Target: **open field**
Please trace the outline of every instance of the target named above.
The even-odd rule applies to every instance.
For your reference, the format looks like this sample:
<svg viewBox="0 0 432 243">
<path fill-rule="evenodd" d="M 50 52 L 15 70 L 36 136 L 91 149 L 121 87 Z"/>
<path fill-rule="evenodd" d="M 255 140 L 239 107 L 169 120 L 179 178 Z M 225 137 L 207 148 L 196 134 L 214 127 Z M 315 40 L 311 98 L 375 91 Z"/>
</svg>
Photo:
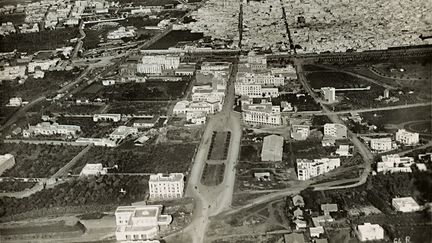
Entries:
<svg viewBox="0 0 432 243">
<path fill-rule="evenodd" d="M 360 115 L 369 123 L 373 124 L 377 126 L 379 130 L 390 131 L 394 131 L 398 128 L 405 128 L 411 131 L 422 133 L 431 133 L 432 106 L 424 106 L 422 107 L 418 107 L 414 109 L 410 108 L 384 111 L 372 112 L 361 113 Z"/>
<path fill-rule="evenodd" d="M 92 100 L 97 97 L 106 98 L 112 101 L 130 101 L 165 100 L 173 100 L 182 97 L 185 93 L 189 82 L 185 81 L 171 82 L 149 81 L 145 83 L 132 83 L 118 84 L 111 86 L 104 86 L 98 83 L 94 83 L 87 87 L 76 95 L 76 97 L 82 98 L 84 97 Z"/>
<path fill-rule="evenodd" d="M 0 154 L 10 153 L 15 156 L 15 166 L 4 172 L 1 176 L 16 177 L 25 177 L 23 178 L 32 177 L 41 178 L 48 177 L 54 174 L 82 150 L 82 147 L 76 147 L 63 145 L 59 146 L 49 145 L 16 144 L 10 144 L 2 143 L 0 146 Z"/>
<path fill-rule="evenodd" d="M 62 29 L 48 30 L 44 30 L 39 32 L 22 34 L 21 33 L 4 36 L 0 37 L 0 52 L 9 52 L 15 50 L 23 52 L 33 53 L 40 50 L 53 50 L 57 48 L 70 45 L 69 40 L 79 36 L 78 28 L 64 28 Z"/>
<path fill-rule="evenodd" d="M 220 217 L 217 216 L 213 218 L 206 235 L 215 242 L 275 242 L 283 236 L 283 233 L 292 233 L 291 229 L 285 215 L 285 203 L 283 200 L 279 200 L 263 205 L 257 205 L 246 210 L 227 216 Z M 273 231 L 281 231 L 281 234 L 269 235 L 265 234 Z"/>
<path fill-rule="evenodd" d="M 111 167 L 118 164 L 118 173 L 173 173 L 177 172 L 180 173 L 188 171 L 191 162 L 195 153 L 196 144 L 192 143 L 172 144 L 165 144 L 161 143 L 156 145 L 149 145 L 137 147 L 133 147 L 129 149 L 94 147 L 85 155 L 79 161 L 72 170 L 74 174 L 78 174 L 86 163 L 101 163 L 105 166 Z"/>
<path fill-rule="evenodd" d="M 0 15 L 0 22 L 2 23 L 11 22 L 15 25 L 22 25 L 24 22 L 25 18 L 25 14 L 21 13 L 16 13 L 12 14 L 4 14 Z M 2 4 L 0 2 L 0 8 Z"/>
<path fill-rule="evenodd" d="M 310 83 L 312 88 L 316 89 L 320 89 L 322 87 L 346 88 L 359 88 L 366 87 L 371 85 L 371 83 L 344 73 L 338 72 L 332 72 L 313 72 L 306 75 Z"/>
</svg>

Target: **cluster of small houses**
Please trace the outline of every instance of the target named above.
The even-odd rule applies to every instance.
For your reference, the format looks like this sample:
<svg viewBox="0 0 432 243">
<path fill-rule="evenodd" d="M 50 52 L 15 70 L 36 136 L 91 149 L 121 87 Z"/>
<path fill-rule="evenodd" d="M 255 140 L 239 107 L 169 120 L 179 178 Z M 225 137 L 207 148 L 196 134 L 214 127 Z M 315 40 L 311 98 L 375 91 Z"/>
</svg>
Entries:
<svg viewBox="0 0 432 243">
<path fill-rule="evenodd" d="M 293 233 L 284 235 L 284 239 L 286 243 L 290 243 L 294 242 L 299 243 L 307 242 L 324 243 L 329 242 L 325 237 L 325 227 L 327 223 L 335 222 L 334 214 L 340 212 L 337 204 L 328 203 L 319 205 L 322 212 L 315 213 L 305 207 L 305 203 L 301 195 L 296 195 L 291 198 L 288 210 L 291 216 L 291 220 L 295 226 L 295 232 Z M 378 224 L 373 224 L 365 222 L 364 224 L 357 225 L 354 230 L 355 234 L 359 240 L 363 242 L 368 241 L 385 240 L 385 235 L 383 227 Z M 419 211 L 423 209 L 412 197 L 404 197 L 400 198 L 393 198 L 391 203 L 395 211 L 406 213 Z M 304 213 L 306 210 L 311 216 L 311 222 L 307 222 L 304 217 Z M 304 233 L 309 233 L 308 240 L 305 239 Z"/>
</svg>

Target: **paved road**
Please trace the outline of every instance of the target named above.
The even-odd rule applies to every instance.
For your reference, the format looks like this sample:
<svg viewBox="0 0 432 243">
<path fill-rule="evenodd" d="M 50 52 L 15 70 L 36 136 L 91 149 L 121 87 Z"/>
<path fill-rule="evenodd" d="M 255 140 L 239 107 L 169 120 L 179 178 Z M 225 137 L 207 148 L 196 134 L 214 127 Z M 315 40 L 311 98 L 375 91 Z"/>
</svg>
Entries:
<svg viewBox="0 0 432 243">
<path fill-rule="evenodd" d="M 196 203 L 191 224 L 182 231 L 189 235 L 195 243 L 205 242 L 205 235 L 209 222 L 209 217 L 220 213 L 229 209 L 231 204 L 235 181 L 235 168 L 238 158 L 242 130 L 241 129 L 240 115 L 232 111 L 234 103 L 234 89 L 233 80 L 237 71 L 237 66 L 235 63 L 227 87 L 227 91 L 223 109 L 220 113 L 210 117 L 208 121 L 200 144 L 197 152 L 188 182 L 186 190 L 186 195 L 194 198 Z M 213 131 L 231 131 L 231 139 L 227 159 L 225 162 L 224 178 L 221 184 L 214 186 L 206 186 L 201 183 L 201 178 L 205 164 L 210 144 Z"/>
<path fill-rule="evenodd" d="M 28 110 L 35 105 L 40 102 L 45 100 L 46 98 L 45 96 L 41 96 L 39 97 L 38 97 L 27 104 L 23 106 L 17 111 L 6 121 L 4 125 L 0 127 L 0 131 L 2 131 L 13 124 L 19 119 L 17 118 L 24 116 L 27 110 Z"/>
<path fill-rule="evenodd" d="M 361 185 L 365 183 L 369 174 L 372 170 L 371 165 L 374 156 L 364 143 L 363 143 L 358 139 L 357 135 L 348 130 L 348 138 L 350 139 L 354 146 L 361 155 L 364 161 L 364 170 L 362 174 L 358 183 L 352 185 L 352 187 Z M 320 104 L 323 110 L 327 115 L 331 122 L 345 125 L 338 115 L 331 112 L 326 106 L 321 103 L 317 95 L 312 89 L 307 81 L 307 80 L 302 68 L 302 65 L 297 65 L 297 69 L 299 80 L 308 93 Z"/>
<path fill-rule="evenodd" d="M 328 110 L 320 111 L 308 112 L 308 114 L 323 115 L 327 115 L 325 116 L 331 115 L 335 115 L 353 113 L 359 113 L 370 112 L 379 111 L 394 110 L 399 109 L 412 108 L 432 105 L 432 102 L 424 102 L 420 103 L 417 103 L 401 105 L 391 106 L 372 108 L 357 109 L 353 110 L 339 111 L 334 112 L 327 109 Z"/>
</svg>

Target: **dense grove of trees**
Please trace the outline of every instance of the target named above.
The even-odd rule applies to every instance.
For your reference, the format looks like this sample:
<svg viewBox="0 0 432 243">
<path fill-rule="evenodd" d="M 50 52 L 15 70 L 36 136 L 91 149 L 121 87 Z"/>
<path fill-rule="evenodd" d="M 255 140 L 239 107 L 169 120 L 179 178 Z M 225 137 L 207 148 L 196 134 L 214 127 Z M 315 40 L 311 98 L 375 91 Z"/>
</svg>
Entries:
<svg viewBox="0 0 432 243">
<path fill-rule="evenodd" d="M 20 177 L 34 177 L 38 178 L 43 177 L 48 177 L 54 174 L 82 150 L 82 147 L 78 147 L 62 145 L 61 146 L 49 145 L 19 144 L 10 144 L 6 143 L 2 144 L 0 142 L 0 154 L 9 153 L 15 155 L 15 165 L 10 169 L 4 172 L 1 176 Z"/>
<path fill-rule="evenodd" d="M 5 197 L 0 199 L 0 217 L 22 213 L 33 210 L 46 208 L 91 205 L 104 205 L 108 204 L 119 205 L 126 205 L 132 202 L 137 201 L 144 200 L 148 187 L 148 179 L 141 176 L 102 176 L 100 177 L 93 177 L 73 179 L 57 186 L 55 188 L 43 190 L 25 198 L 20 199 Z M 121 192 L 122 188 L 125 192 Z"/>
<path fill-rule="evenodd" d="M 64 29 L 47 30 L 34 33 L 30 33 L 24 34 L 19 33 L 0 37 L 0 52 L 10 52 L 16 49 L 17 51 L 26 52 L 32 53 L 41 50 L 52 50 L 66 45 L 70 45 L 69 40 L 79 36 L 78 28 L 62 28 Z"/>
<path fill-rule="evenodd" d="M 118 165 L 119 172 L 132 173 L 162 173 L 185 172 L 188 170 L 195 152 L 196 144 L 191 143 L 175 144 L 162 144 L 150 145 L 137 148 L 137 147 L 130 149 L 116 149 L 100 147 L 94 147 L 79 161 L 74 170 L 74 173 L 78 173 L 86 163 L 101 163 L 107 166 L 111 166 Z"/>
</svg>

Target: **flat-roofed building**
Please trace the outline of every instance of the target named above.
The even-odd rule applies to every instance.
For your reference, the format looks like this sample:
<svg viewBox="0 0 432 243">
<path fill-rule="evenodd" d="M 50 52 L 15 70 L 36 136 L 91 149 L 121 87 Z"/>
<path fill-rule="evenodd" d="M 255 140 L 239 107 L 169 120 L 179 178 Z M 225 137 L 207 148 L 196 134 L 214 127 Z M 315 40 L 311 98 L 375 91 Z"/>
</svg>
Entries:
<svg viewBox="0 0 432 243">
<path fill-rule="evenodd" d="M 159 174 L 150 175 L 149 186 L 150 199 L 172 199 L 179 198 L 183 197 L 184 183 L 184 175 L 181 173 L 173 173 L 166 175 L 161 173 L 157 173 Z"/>
<path fill-rule="evenodd" d="M 413 145 L 419 143 L 419 133 L 411 132 L 409 132 L 404 129 L 399 129 L 396 133 L 396 141 L 400 142 L 405 145 Z"/>
<path fill-rule="evenodd" d="M 215 71 L 220 71 L 225 70 L 225 71 L 230 69 L 231 63 L 227 62 L 203 62 L 201 65 L 201 72 L 206 73 L 210 71 L 210 72 Z"/>
<path fill-rule="evenodd" d="M 310 126 L 308 125 L 292 125 L 291 132 L 291 138 L 292 138 L 296 140 L 306 140 L 310 133 Z"/>
<path fill-rule="evenodd" d="M 24 130 L 23 131 L 23 136 L 25 137 L 29 137 L 33 135 L 43 135 L 48 136 L 55 135 L 76 136 L 81 130 L 80 126 L 72 125 L 60 125 L 57 123 L 43 122 L 33 126 L 29 126 L 29 128 Z"/>
<path fill-rule="evenodd" d="M 11 168 L 15 165 L 15 159 L 13 155 L 11 154 L 3 154 L 5 155 L 0 155 L 0 175 L 5 171 Z"/>
<path fill-rule="evenodd" d="M 96 122 L 101 121 L 99 120 L 106 121 L 112 121 L 117 122 L 121 120 L 121 114 L 96 114 L 94 115 L 93 116 L 93 121 Z"/>
<path fill-rule="evenodd" d="M 338 158 L 323 158 L 321 159 L 316 159 L 312 160 L 306 159 L 297 159 L 297 171 L 298 179 L 301 180 L 307 180 L 311 178 L 315 177 L 328 172 L 340 166 L 340 159 Z"/>
<path fill-rule="evenodd" d="M 345 125 L 333 123 L 328 123 L 324 125 L 324 136 L 329 137 L 336 139 L 343 139 L 347 137 L 347 129 Z"/>
<path fill-rule="evenodd" d="M 162 205 L 144 205 L 140 206 L 119 206 L 115 212 L 116 222 L 116 230 L 115 235 L 117 241 L 128 241 L 147 240 L 156 238 L 158 235 L 160 226 L 168 226 L 172 221 L 171 215 L 163 215 L 161 214 L 163 207 Z"/>
<path fill-rule="evenodd" d="M 179 67 L 180 63 L 180 58 L 179 56 L 169 55 L 151 55 L 147 56 L 143 56 L 141 61 L 143 62 L 137 64 L 137 72 L 141 73 L 150 74 L 161 74 L 163 70 L 172 69 L 176 69 Z"/>
<path fill-rule="evenodd" d="M 136 135 L 138 132 L 138 128 L 136 127 L 118 126 L 109 136 L 109 138 L 113 140 L 122 140 L 129 136 L 130 135 Z"/>
<path fill-rule="evenodd" d="M 385 138 L 374 138 L 370 139 L 370 145 L 371 149 L 376 151 L 383 152 L 392 150 L 392 142 L 391 138 L 387 137 Z"/>
<path fill-rule="evenodd" d="M 410 166 L 414 164 L 414 158 L 412 157 L 401 157 L 397 154 L 392 154 L 390 155 L 386 155 L 381 157 L 382 161 L 377 163 L 377 172 L 387 173 L 388 172 L 392 173 L 397 172 L 412 172 Z"/>
<path fill-rule="evenodd" d="M 107 169 L 103 167 L 104 166 L 100 163 L 93 164 L 89 163 L 87 163 L 83 168 L 80 173 L 80 176 L 94 176 L 103 175 L 107 174 Z"/>
<path fill-rule="evenodd" d="M 336 101 L 336 98 L 335 93 L 336 89 L 333 87 L 322 87 L 321 90 L 324 100 L 329 103 L 332 103 Z"/>
<path fill-rule="evenodd" d="M 358 236 L 360 241 L 366 241 L 383 240 L 384 238 L 384 230 L 380 225 L 376 224 L 365 223 L 362 225 L 358 225 L 357 228 Z"/>
<path fill-rule="evenodd" d="M 417 202 L 411 197 L 404 197 L 400 198 L 393 198 L 392 201 L 392 205 L 395 209 L 396 211 L 405 212 L 413 212 L 421 210 L 421 208 Z"/>
<path fill-rule="evenodd" d="M 270 102 L 265 104 L 246 104 L 242 105 L 242 117 L 245 122 L 250 124 L 257 125 L 263 125 L 278 126 L 282 123 L 280 110 L 280 106 L 273 106 Z"/>
<path fill-rule="evenodd" d="M 283 147 L 284 139 L 282 136 L 274 135 L 271 135 L 264 137 L 261 155 L 261 161 L 282 161 L 283 151 Z"/>
</svg>

